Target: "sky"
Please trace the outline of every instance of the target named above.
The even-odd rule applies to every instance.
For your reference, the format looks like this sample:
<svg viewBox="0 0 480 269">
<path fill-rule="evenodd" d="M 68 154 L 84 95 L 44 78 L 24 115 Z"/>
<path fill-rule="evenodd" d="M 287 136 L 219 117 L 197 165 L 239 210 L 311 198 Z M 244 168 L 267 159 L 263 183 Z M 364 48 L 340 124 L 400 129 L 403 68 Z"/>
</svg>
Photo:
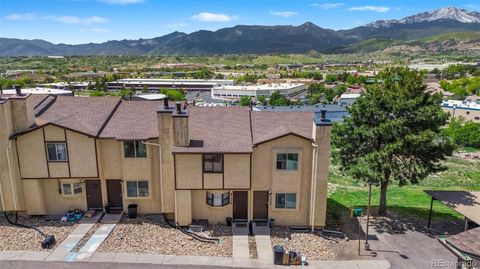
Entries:
<svg viewBox="0 0 480 269">
<path fill-rule="evenodd" d="M 212 30 L 239 25 L 299 25 L 305 22 L 312 22 L 321 27 L 337 30 L 353 28 L 380 19 L 398 19 L 407 16 L 448 6 L 453 6 L 469 10 L 480 10 L 480 4 L 475 0 L 354 0 L 333 0 L 329 1 L 311 0 L 0 0 L 0 37 L 28 39 L 42 39 L 55 43 L 75 44 L 113 40 L 148 38 L 158 37 L 176 31 L 188 33 L 200 30 Z"/>
</svg>

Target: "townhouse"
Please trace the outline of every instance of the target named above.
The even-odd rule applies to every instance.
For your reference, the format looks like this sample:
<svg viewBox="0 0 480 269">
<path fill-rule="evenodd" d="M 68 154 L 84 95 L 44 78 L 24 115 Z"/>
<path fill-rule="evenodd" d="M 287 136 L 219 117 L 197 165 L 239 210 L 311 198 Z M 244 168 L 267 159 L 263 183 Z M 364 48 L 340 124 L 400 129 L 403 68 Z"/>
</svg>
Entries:
<svg viewBox="0 0 480 269">
<path fill-rule="evenodd" d="M 62 214 L 70 208 L 103 210 L 107 206 L 114 209 L 125 210 L 129 204 L 137 204 L 139 213 L 166 213 L 180 225 L 187 225 L 196 219 L 206 219 L 211 223 L 225 223 L 227 216 L 238 222 L 274 220 L 281 225 L 306 225 L 320 227 L 325 225 L 331 122 L 325 118 L 325 113 L 253 111 L 247 107 L 191 107 L 181 104 L 153 101 L 125 101 L 115 97 L 92 97 L 46 96 L 23 94 L 18 87 L 15 95 L 0 96 L 0 150 L 5 153 L 0 160 L 0 209 L 4 211 L 17 211 L 29 215 L 45 215 Z"/>
</svg>

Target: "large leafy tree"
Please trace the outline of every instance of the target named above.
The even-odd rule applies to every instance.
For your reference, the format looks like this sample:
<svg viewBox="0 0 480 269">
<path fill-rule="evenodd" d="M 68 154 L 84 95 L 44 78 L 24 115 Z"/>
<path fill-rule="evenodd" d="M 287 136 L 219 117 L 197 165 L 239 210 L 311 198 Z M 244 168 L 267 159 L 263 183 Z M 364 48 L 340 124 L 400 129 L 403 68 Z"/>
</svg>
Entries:
<svg viewBox="0 0 480 269">
<path fill-rule="evenodd" d="M 440 107 L 441 95 L 429 95 L 422 84 L 423 74 L 403 68 L 396 68 L 387 70 L 380 74 L 380 83 L 369 87 L 366 91 L 348 110 L 351 116 L 345 119 L 344 124 L 339 125 L 335 136 L 336 144 L 339 148 L 339 156 L 343 169 L 354 177 L 367 183 L 380 184 L 380 200 L 379 215 L 385 215 L 387 210 L 387 188 L 390 183 L 394 183 L 400 186 L 417 183 L 432 173 L 439 171 L 444 168 L 439 161 L 452 154 L 453 146 L 451 142 L 441 130 L 448 120 L 448 116 Z"/>
</svg>

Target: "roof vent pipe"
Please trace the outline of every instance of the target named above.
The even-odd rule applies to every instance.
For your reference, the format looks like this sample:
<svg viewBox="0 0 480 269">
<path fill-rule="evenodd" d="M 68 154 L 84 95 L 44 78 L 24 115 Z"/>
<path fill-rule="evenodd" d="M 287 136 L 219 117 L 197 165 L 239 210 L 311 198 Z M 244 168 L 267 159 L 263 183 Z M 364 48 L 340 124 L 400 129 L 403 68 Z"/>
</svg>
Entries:
<svg viewBox="0 0 480 269">
<path fill-rule="evenodd" d="M 319 112 L 321 112 L 320 118 L 322 121 L 326 120 L 326 112 L 328 112 L 324 109 L 323 109 Z"/>
<path fill-rule="evenodd" d="M 164 98 L 163 100 L 164 104 L 164 108 L 167 109 L 169 108 L 168 103 L 169 99 L 168 101 L 168 98 Z"/>
<path fill-rule="evenodd" d="M 21 96 L 22 94 L 21 90 L 21 86 L 19 85 L 14 85 L 14 86 L 16 93 L 17 96 Z"/>
<path fill-rule="evenodd" d="M 179 102 L 177 102 L 176 105 L 176 109 L 177 113 L 179 113 L 180 114 L 182 109 L 181 106 L 182 104 Z"/>
<path fill-rule="evenodd" d="M 3 95 L 3 87 L 4 86 L 0 85 L 0 95 Z"/>
</svg>

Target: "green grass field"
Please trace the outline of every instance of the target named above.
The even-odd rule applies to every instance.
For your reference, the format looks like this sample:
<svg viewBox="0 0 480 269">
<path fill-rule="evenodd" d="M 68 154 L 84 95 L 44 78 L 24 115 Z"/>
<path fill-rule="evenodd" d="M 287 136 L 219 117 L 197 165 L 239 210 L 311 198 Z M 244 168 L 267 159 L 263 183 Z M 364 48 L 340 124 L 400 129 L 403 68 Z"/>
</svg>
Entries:
<svg viewBox="0 0 480 269">
<path fill-rule="evenodd" d="M 388 187 L 387 198 L 388 210 L 399 212 L 403 215 L 419 219 L 427 219 L 429 211 L 431 199 L 424 191 L 428 189 L 443 190 L 480 190 L 480 161 L 475 162 L 452 157 L 445 164 L 448 168 L 448 170 L 430 176 L 418 185 L 399 187 L 393 183 Z M 356 181 L 350 177 L 342 174 L 338 165 L 331 165 L 329 180 L 330 183 L 338 184 L 337 189 L 334 193 L 329 196 L 328 203 L 328 210 L 330 214 L 337 215 L 351 207 L 366 207 L 368 203 L 368 188 L 364 183 Z M 448 219 L 462 219 L 461 215 L 450 209 L 439 202 L 435 200 L 433 219 L 447 218 Z M 378 206 L 379 202 L 379 187 L 372 187 L 372 206 Z"/>
</svg>

